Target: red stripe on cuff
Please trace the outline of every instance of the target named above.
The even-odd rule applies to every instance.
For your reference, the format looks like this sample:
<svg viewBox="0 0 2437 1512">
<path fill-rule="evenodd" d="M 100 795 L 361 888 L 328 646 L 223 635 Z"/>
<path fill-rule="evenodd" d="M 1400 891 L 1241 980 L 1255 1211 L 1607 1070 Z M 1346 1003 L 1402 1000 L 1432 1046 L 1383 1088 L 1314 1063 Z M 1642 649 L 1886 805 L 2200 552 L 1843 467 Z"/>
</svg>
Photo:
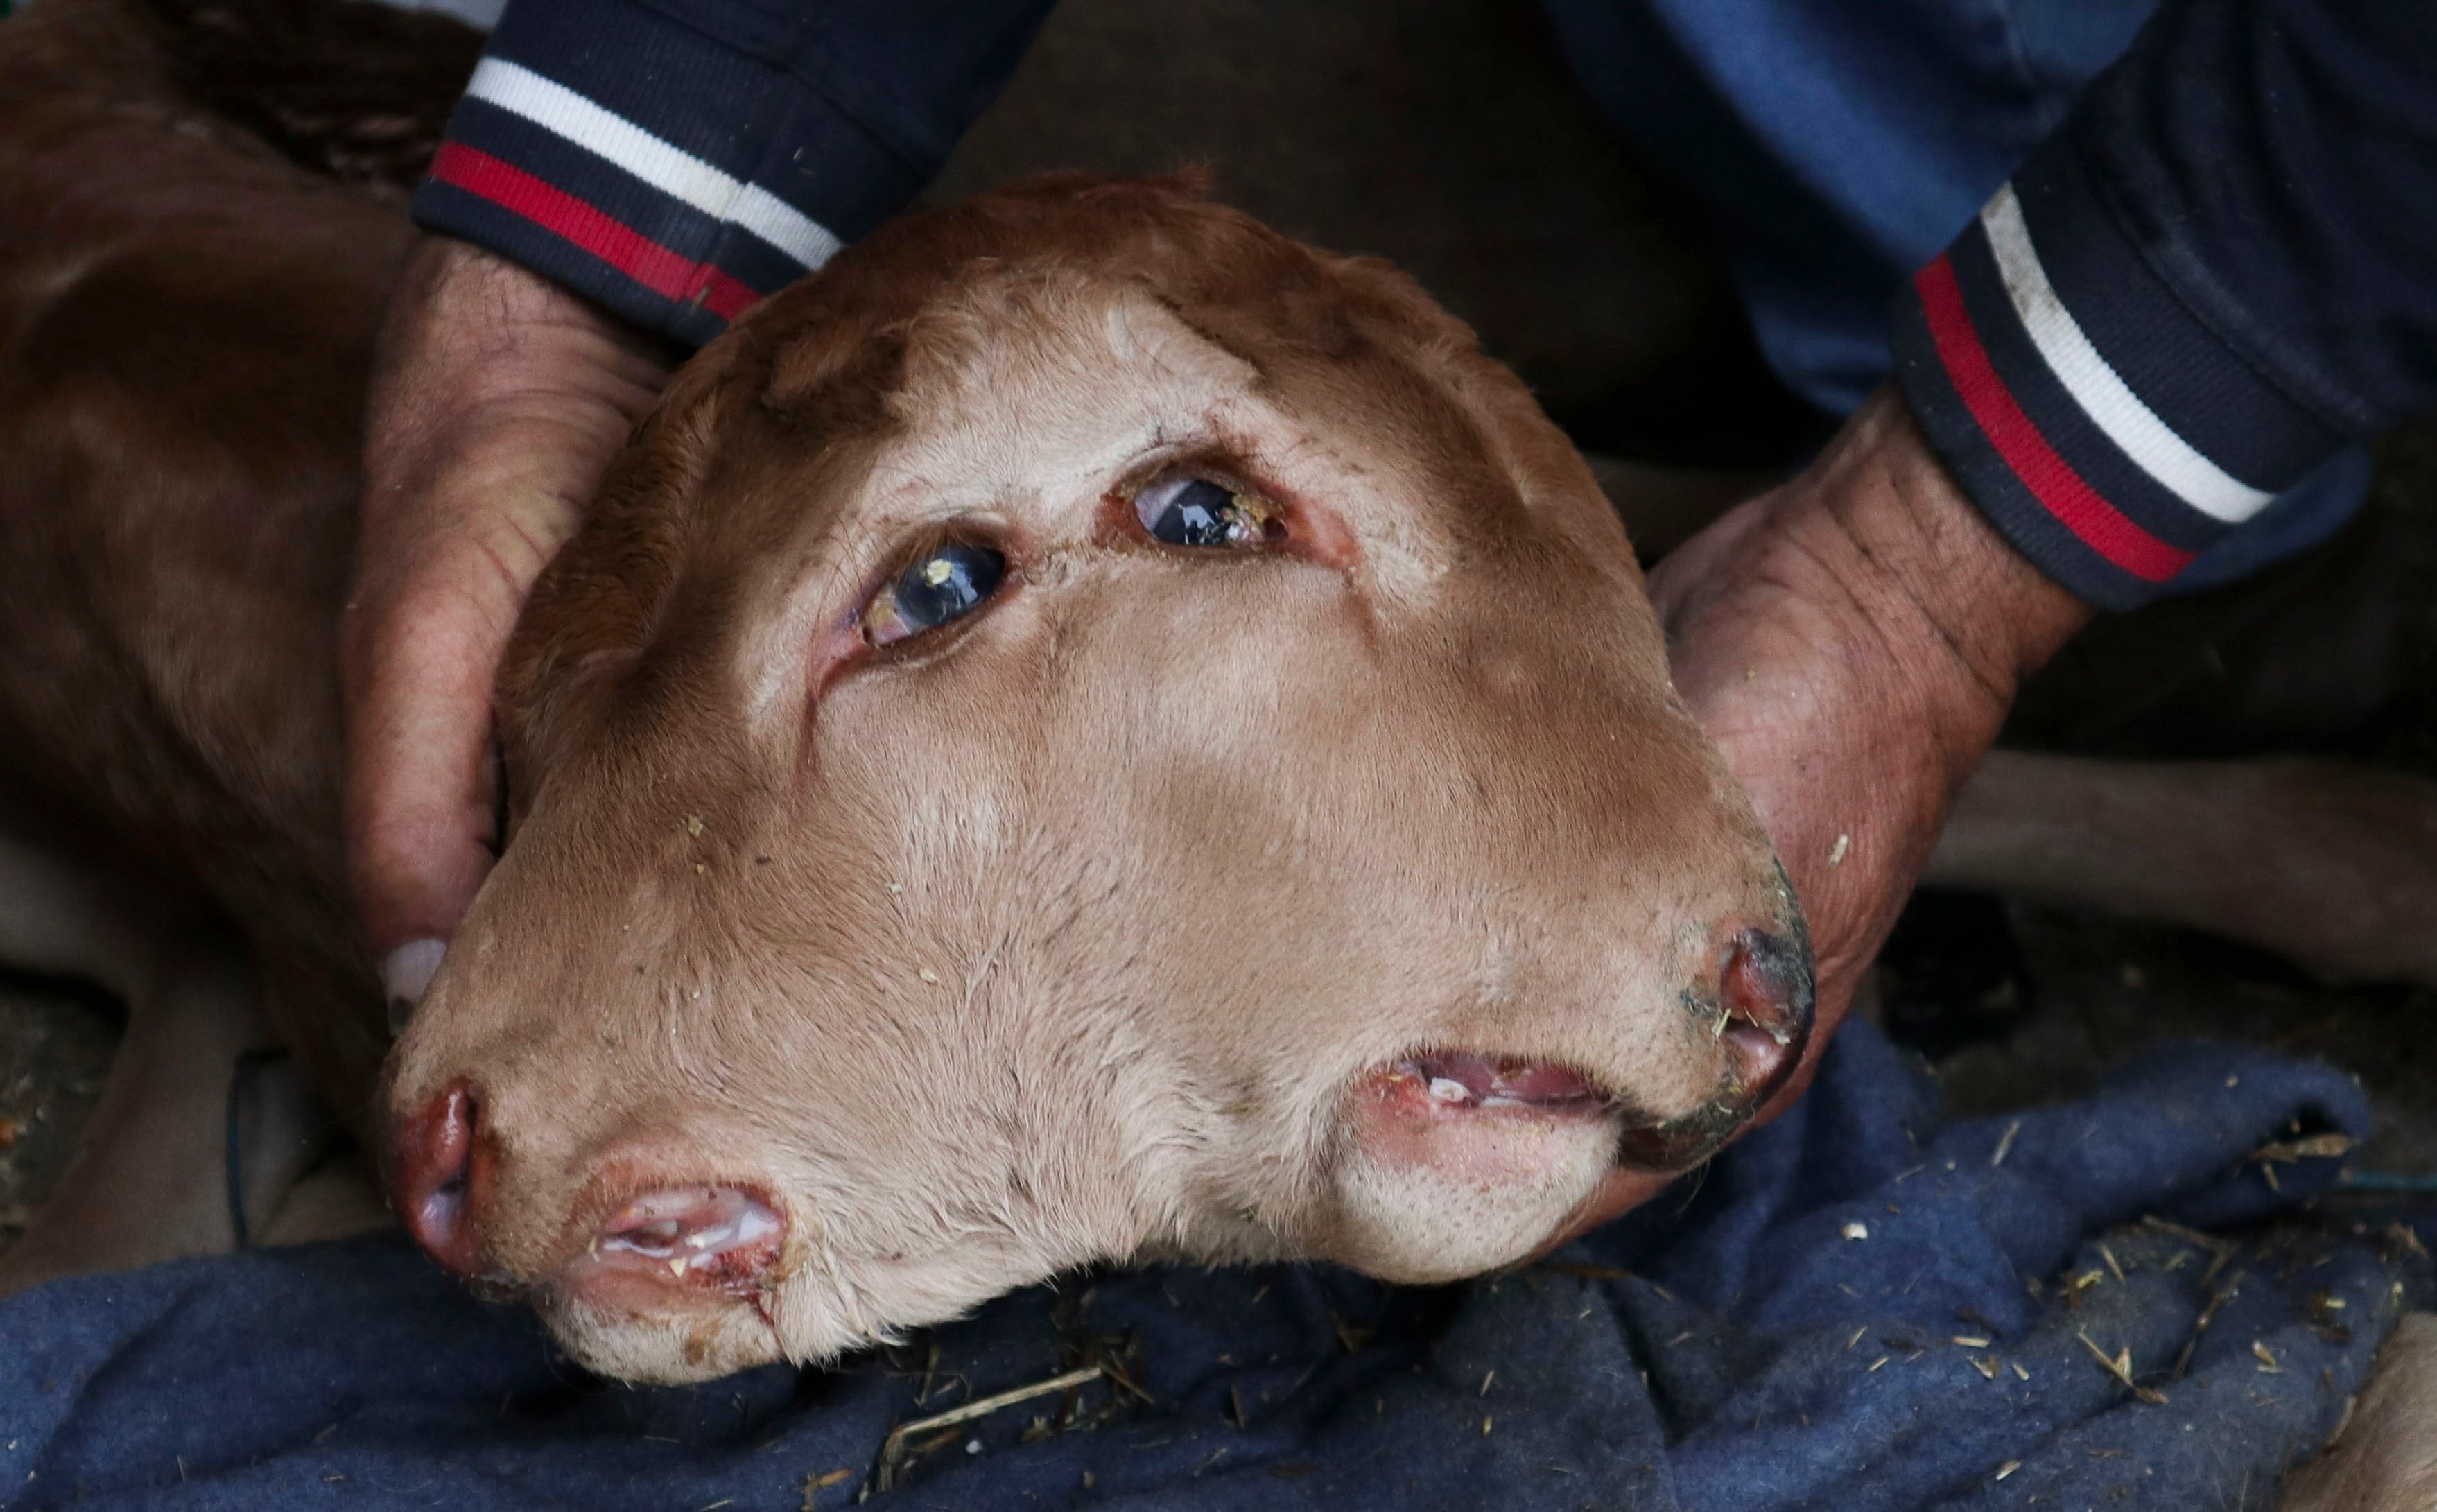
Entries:
<svg viewBox="0 0 2437 1512">
<path fill-rule="evenodd" d="M 728 321 L 763 295 L 713 265 L 696 263 L 654 241 L 587 202 L 502 160 L 459 142 L 444 143 L 431 166 L 430 177 L 483 198 L 559 236 L 663 296 L 683 303 L 698 303 Z"/>
<path fill-rule="evenodd" d="M 2138 525 L 2089 486 L 2041 433 L 1994 368 L 1972 321 L 1949 256 L 1942 254 L 1915 276 L 1929 331 L 1945 370 L 1966 406 L 2003 460 L 2048 512 L 2105 560 L 2147 582 L 2163 583 L 2178 574 L 2198 554 L 2173 547 Z"/>
</svg>

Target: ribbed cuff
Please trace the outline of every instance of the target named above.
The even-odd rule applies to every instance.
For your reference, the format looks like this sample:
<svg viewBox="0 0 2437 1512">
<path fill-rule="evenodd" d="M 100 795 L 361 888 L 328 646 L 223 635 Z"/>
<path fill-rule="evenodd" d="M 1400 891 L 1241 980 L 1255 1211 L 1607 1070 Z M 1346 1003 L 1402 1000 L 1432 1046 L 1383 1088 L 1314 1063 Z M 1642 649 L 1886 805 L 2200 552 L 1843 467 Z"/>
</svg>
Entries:
<svg viewBox="0 0 2437 1512">
<path fill-rule="evenodd" d="M 2205 322 L 2170 278 L 2177 253 L 2158 226 L 2131 234 L 2081 173 L 2068 132 L 2046 145 L 1953 245 L 1918 274 L 1897 302 L 1891 336 L 1897 377 L 1931 445 L 1988 518 L 2025 555 L 2071 591 L 2104 608 L 2128 609 L 2156 597 L 2197 555 L 2350 438 L 2300 404 Z"/>
<path fill-rule="evenodd" d="M 919 190 L 924 174 L 794 73 L 634 0 L 515 0 L 496 30 L 412 211 L 417 224 L 484 246 L 590 298 L 634 324 L 695 345 L 710 340 L 745 307 L 798 277 L 899 209 Z"/>
</svg>

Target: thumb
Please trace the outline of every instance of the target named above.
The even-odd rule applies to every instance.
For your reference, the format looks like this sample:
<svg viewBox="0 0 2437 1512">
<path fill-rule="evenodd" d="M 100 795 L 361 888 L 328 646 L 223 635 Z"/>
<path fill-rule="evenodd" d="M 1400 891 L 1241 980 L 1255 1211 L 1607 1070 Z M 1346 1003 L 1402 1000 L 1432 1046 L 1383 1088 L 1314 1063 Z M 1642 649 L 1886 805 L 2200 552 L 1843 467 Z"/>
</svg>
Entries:
<svg viewBox="0 0 2437 1512">
<path fill-rule="evenodd" d="M 349 607 L 349 737 L 346 824 L 350 882 L 395 1014 L 420 998 L 443 951 L 496 858 L 500 782 L 491 711 L 492 679 L 531 579 L 481 552 L 468 533 L 443 538 L 391 592 L 360 597 Z"/>
<path fill-rule="evenodd" d="M 411 254 L 376 352 L 368 402 L 363 528 L 341 645 L 348 735 L 345 822 L 351 885 L 397 1020 L 419 997 L 496 857 L 501 786 L 490 701 L 499 664 L 531 586 L 575 527 L 611 456 L 666 379 L 666 353 L 646 338 L 535 274 L 465 245 L 432 237 Z"/>
</svg>

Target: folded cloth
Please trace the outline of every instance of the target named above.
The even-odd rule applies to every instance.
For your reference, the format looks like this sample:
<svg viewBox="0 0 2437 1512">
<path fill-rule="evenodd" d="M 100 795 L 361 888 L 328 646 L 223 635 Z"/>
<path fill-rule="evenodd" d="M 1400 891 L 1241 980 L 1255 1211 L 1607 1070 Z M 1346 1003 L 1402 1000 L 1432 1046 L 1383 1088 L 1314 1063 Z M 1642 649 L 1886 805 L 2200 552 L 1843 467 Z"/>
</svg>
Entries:
<svg viewBox="0 0 2437 1512">
<path fill-rule="evenodd" d="M 477 1302 L 392 1236 L 59 1281 L 0 1305 L 0 1506 L 696 1509 L 842 1507 L 869 1486 L 882 1505 L 994 1507 L 1867 1509 L 1983 1506 L 2258 1507 L 2280 1471 L 2326 1439 L 2402 1310 L 2428 1300 L 2428 1255 L 2407 1225 L 2372 1226 L 2313 1210 L 2369 1116 L 2357 1085 L 2334 1068 L 2222 1046 L 2176 1046 L 2125 1066 L 2087 1099 L 2009 1117 L 1942 1122 L 1930 1078 L 1865 1025 L 1847 1026 L 1800 1107 L 1657 1202 L 1530 1270 L 1457 1288 L 1395 1290 L 1324 1267 L 1104 1272 L 1001 1299 L 973 1318 L 822 1371 L 770 1367 L 692 1388 L 621 1388 L 570 1367 L 527 1313 Z M 892 1431 L 1093 1366 L 1098 1374 L 958 1422 Z"/>
</svg>

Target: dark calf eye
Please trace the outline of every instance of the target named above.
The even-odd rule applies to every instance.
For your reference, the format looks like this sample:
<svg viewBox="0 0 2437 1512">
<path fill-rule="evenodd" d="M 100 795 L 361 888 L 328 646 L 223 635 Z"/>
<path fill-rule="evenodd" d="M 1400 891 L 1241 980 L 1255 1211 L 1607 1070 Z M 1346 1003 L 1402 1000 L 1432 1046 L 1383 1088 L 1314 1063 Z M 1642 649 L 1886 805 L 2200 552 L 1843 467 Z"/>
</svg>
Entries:
<svg viewBox="0 0 2437 1512">
<path fill-rule="evenodd" d="M 890 645 L 966 616 L 986 602 L 1001 586 L 1007 570 L 1004 554 L 987 546 L 948 542 L 926 552 L 872 597 L 861 616 L 864 637 L 873 646 Z"/>
<path fill-rule="evenodd" d="M 1261 499 L 1199 477 L 1175 476 L 1156 480 L 1134 497 L 1135 514 L 1146 532 L 1155 540 L 1175 546 L 1251 548 L 1283 539 L 1284 527 L 1273 507 Z"/>
</svg>

